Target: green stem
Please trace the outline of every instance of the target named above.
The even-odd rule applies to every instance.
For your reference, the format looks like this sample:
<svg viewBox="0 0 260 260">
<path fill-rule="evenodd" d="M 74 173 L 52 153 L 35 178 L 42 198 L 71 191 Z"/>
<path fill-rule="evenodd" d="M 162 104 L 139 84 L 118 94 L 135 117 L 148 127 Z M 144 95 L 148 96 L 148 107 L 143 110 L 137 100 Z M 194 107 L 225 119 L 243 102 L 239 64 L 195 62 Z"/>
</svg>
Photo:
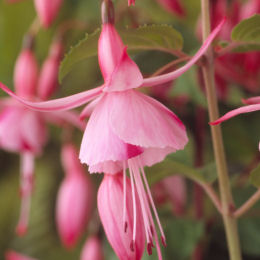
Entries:
<svg viewBox="0 0 260 260">
<path fill-rule="evenodd" d="M 215 126 L 211 126 L 211 132 L 215 157 L 217 168 L 220 191 L 222 210 L 222 215 L 227 239 L 229 254 L 231 260 L 242 260 L 236 220 L 232 213 L 234 207 L 227 167 L 224 148 L 222 134 L 220 125 Z M 207 52 L 206 57 L 206 61 L 202 68 L 206 91 L 208 104 L 209 114 L 210 121 L 214 121 L 219 118 L 219 115 L 217 99 L 214 77 L 214 64 L 213 49 L 214 48 L 210 47 Z M 202 22 L 203 40 L 205 41 L 210 33 L 210 17 L 209 0 L 201 0 Z"/>
</svg>

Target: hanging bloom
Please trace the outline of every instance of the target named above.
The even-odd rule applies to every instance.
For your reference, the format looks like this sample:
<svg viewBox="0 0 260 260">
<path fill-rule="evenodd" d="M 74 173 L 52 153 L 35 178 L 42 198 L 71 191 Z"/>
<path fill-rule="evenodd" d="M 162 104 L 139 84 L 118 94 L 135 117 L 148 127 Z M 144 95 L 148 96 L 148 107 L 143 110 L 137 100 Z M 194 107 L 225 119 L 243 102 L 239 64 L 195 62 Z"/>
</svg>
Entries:
<svg viewBox="0 0 260 260">
<path fill-rule="evenodd" d="M 166 10 L 171 13 L 178 16 L 183 17 L 186 15 L 186 11 L 183 5 L 180 0 L 157 0 L 159 4 L 161 4 L 165 9 Z"/>
<path fill-rule="evenodd" d="M 87 102 L 92 101 L 81 113 L 81 119 L 91 114 L 83 138 L 80 151 L 80 161 L 89 165 L 89 173 L 102 172 L 110 174 L 118 174 L 123 171 L 124 175 L 128 167 L 131 180 L 131 189 L 133 208 L 136 209 L 136 201 L 140 199 L 142 216 L 147 242 L 148 252 L 151 253 L 153 241 L 157 242 L 157 234 L 151 211 L 152 207 L 161 235 L 162 244 L 166 244 L 165 237 L 151 194 L 144 171 L 144 166 L 150 166 L 164 159 L 167 154 L 183 149 L 188 140 L 184 126 L 175 114 L 160 103 L 136 90 L 138 88 L 144 86 L 153 86 L 165 83 L 176 78 L 189 69 L 203 55 L 222 26 L 224 21 L 216 28 L 198 52 L 187 64 L 175 71 L 155 77 L 144 79 L 138 67 L 128 55 L 125 47 L 113 24 L 114 21 L 112 3 L 104 0 L 102 7 L 103 26 L 98 45 L 98 55 L 100 67 L 104 78 L 104 84 L 100 87 L 77 94 L 70 97 L 44 102 L 31 102 L 17 96 L 1 83 L 0 87 L 12 96 L 29 107 L 41 111 L 51 111 L 64 110 L 80 106 Z M 133 245 L 137 239 L 136 225 L 133 225 L 132 236 Z M 136 223 L 140 215 L 134 210 L 133 222 Z M 160 255 L 159 245 L 157 246 L 158 254 Z"/>
<path fill-rule="evenodd" d="M 135 5 L 135 0 L 128 0 L 128 5 L 130 6 L 131 5 Z"/>
<path fill-rule="evenodd" d="M 74 247 L 77 241 L 82 233 L 85 229 L 90 218 L 91 213 L 92 209 L 93 197 L 93 189 L 92 184 L 89 178 L 88 178 L 81 165 L 78 158 L 78 152 L 72 144 L 68 144 L 63 147 L 62 154 L 62 159 L 63 165 L 66 175 L 59 190 L 57 201 L 56 214 L 56 220 L 60 237 L 64 245 L 68 248 Z"/>
<path fill-rule="evenodd" d="M 44 27 L 47 28 L 50 26 L 57 16 L 59 10 L 62 4 L 63 0 L 34 0 L 35 7 L 41 22 Z"/>
<path fill-rule="evenodd" d="M 23 235 L 26 233 L 29 219 L 31 196 L 33 191 L 34 169 L 34 158 L 40 154 L 47 140 L 47 135 L 46 122 L 53 122 L 56 124 L 61 125 L 65 122 L 69 122 L 80 128 L 84 128 L 85 124 L 80 121 L 77 116 L 73 113 L 62 112 L 45 115 L 36 111 L 33 111 L 23 106 L 14 99 L 10 99 L 5 99 L 0 101 L 1 114 L 0 115 L 0 147 L 8 151 L 19 153 L 21 156 L 21 185 L 20 189 L 21 201 L 21 209 L 20 216 L 16 230 L 19 235 Z M 15 90 L 18 96 L 31 100 L 35 100 L 38 80 L 38 66 L 34 54 L 32 50 L 33 46 L 33 39 L 30 35 L 26 35 L 24 43 L 24 47 L 16 62 L 14 76 Z M 45 82 L 47 84 L 41 84 L 42 93 L 52 94 L 49 85 Z"/>
<path fill-rule="evenodd" d="M 35 260 L 37 259 L 26 256 L 22 254 L 16 253 L 16 252 L 12 250 L 8 250 L 5 254 L 5 260 Z"/>
<path fill-rule="evenodd" d="M 80 260 L 91 260 L 89 259 L 98 260 L 103 260 L 104 258 L 102 246 L 102 244 L 98 236 L 92 236 L 88 238 L 85 244 L 81 253 Z"/>
<path fill-rule="evenodd" d="M 143 254 L 145 245 L 145 233 L 143 220 L 142 218 L 141 203 L 147 203 L 147 200 L 140 203 L 139 199 L 137 195 L 137 191 L 132 188 L 129 178 L 121 173 L 116 174 L 105 174 L 102 182 L 99 188 L 98 195 L 98 208 L 100 217 L 107 237 L 112 247 L 120 260 L 140 260 Z M 152 235 L 151 226 L 149 226 L 149 242 L 148 246 L 151 247 L 152 243 Z M 148 203 L 144 206 L 148 208 Z M 132 198 L 132 192 L 134 195 Z"/>
</svg>

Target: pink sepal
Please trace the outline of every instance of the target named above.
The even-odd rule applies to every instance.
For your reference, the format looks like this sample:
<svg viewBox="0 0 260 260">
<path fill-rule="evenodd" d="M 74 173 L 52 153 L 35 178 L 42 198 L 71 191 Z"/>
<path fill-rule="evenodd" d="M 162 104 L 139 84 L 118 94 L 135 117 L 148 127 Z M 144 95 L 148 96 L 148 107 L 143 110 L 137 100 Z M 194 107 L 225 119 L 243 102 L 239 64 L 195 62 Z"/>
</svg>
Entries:
<svg viewBox="0 0 260 260">
<path fill-rule="evenodd" d="M 85 244 L 81 253 L 80 260 L 104 260 L 103 250 L 102 247 L 102 243 L 98 237 L 97 236 L 93 236 L 89 238 L 88 238 Z"/>
<path fill-rule="evenodd" d="M 192 66 L 204 55 L 214 39 L 219 32 L 223 26 L 226 20 L 226 18 L 225 17 L 217 27 L 216 27 L 205 41 L 194 57 L 187 63 L 182 67 L 172 72 L 162 75 L 154 77 L 147 78 L 143 80 L 143 84 L 140 86 L 153 86 L 165 83 L 174 79 L 175 79 L 180 76 L 185 72 Z"/>
<path fill-rule="evenodd" d="M 67 97 L 48 101 L 40 102 L 32 102 L 24 99 L 18 96 L 13 92 L 9 90 L 7 86 L 0 82 L 0 88 L 8 94 L 29 108 L 40 111 L 45 112 L 63 110 L 67 110 L 78 107 L 92 100 L 100 94 L 102 93 L 103 86 L 102 86 L 89 90 Z"/>
<path fill-rule="evenodd" d="M 12 250 L 8 250 L 5 254 L 5 260 L 37 260 L 34 258 L 32 258 L 16 252 Z"/>
<path fill-rule="evenodd" d="M 142 83 L 143 81 L 143 77 L 138 67 L 132 59 L 128 56 L 127 52 L 127 48 L 125 47 L 123 51 L 122 56 L 117 66 L 113 72 L 110 79 L 106 84 L 106 87 L 102 90 L 107 92 L 118 91 L 124 91 L 130 89 L 139 87 Z"/>
</svg>

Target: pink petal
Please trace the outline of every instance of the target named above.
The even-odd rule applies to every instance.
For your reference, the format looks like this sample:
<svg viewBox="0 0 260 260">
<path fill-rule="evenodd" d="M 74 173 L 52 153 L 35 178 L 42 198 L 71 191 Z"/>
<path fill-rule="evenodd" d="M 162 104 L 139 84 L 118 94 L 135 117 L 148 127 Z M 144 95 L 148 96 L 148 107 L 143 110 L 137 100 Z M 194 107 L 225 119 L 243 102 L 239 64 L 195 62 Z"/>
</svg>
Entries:
<svg viewBox="0 0 260 260">
<path fill-rule="evenodd" d="M 41 102 L 32 102 L 24 99 L 18 96 L 13 92 L 7 88 L 4 84 L 0 83 L 0 88 L 6 92 L 8 94 L 26 106 L 32 109 L 45 112 L 51 111 L 66 110 L 81 106 L 82 105 L 90 101 L 100 94 L 102 92 L 103 86 L 102 86 L 89 90 L 67 97 L 54 100 L 47 101 Z"/>
<path fill-rule="evenodd" d="M 145 166 L 151 166 L 155 164 L 164 160 L 167 155 L 176 151 L 176 150 L 170 147 L 166 147 L 168 148 L 148 148 L 144 149 L 144 152 L 140 155 L 139 155 L 141 162 L 142 165 Z"/>
<path fill-rule="evenodd" d="M 244 99 L 242 100 L 244 104 L 249 104 L 247 105 L 251 104 L 255 104 L 260 103 L 260 96 L 256 96 L 258 97 L 247 98 L 249 99 Z"/>
<path fill-rule="evenodd" d="M 122 92 L 117 92 L 109 95 L 109 108 L 111 116 L 110 117 L 110 125 L 116 135 L 125 142 L 128 143 L 146 148 L 150 147 L 159 148 L 163 148 L 170 147 L 177 150 L 184 148 L 188 140 L 186 133 L 185 127 L 175 114 L 160 103 L 153 99 L 135 90 L 130 90 Z"/>
<path fill-rule="evenodd" d="M 153 86 L 165 83 L 174 79 L 175 79 L 180 76 L 185 72 L 201 58 L 205 53 L 212 42 L 223 26 L 225 22 L 226 19 L 223 19 L 219 25 L 217 26 L 206 40 L 193 58 L 186 64 L 182 67 L 172 72 L 162 75 L 154 77 L 151 77 L 143 80 L 143 84 L 140 86 Z"/>
<path fill-rule="evenodd" d="M 127 53 L 126 49 L 125 47 L 120 61 L 113 73 L 112 72 L 111 78 L 107 85 L 104 89 L 104 91 L 108 92 L 115 91 L 125 91 L 125 90 L 139 87 L 142 83 L 143 82 L 143 78 L 141 73 L 138 67 L 133 60 L 129 57 Z"/>
<path fill-rule="evenodd" d="M 91 173 L 103 173 L 116 174 L 121 171 L 123 170 L 123 163 L 119 161 L 106 161 L 104 162 L 89 166 L 88 170 L 90 174 Z"/>
<path fill-rule="evenodd" d="M 83 120 L 91 115 L 94 109 L 100 100 L 101 97 L 99 97 L 95 99 L 87 105 L 86 106 L 82 111 L 80 114 L 80 120 Z"/>
<path fill-rule="evenodd" d="M 142 153 L 142 149 L 133 145 L 126 143 L 118 138 L 113 132 L 110 126 L 109 121 L 109 112 L 111 108 L 111 104 L 109 96 L 114 95 L 114 94 L 105 94 L 100 100 L 92 114 L 87 125 L 83 138 L 80 151 L 80 155 L 79 157 L 82 163 L 85 163 L 91 166 L 102 162 L 109 161 L 121 161 L 126 160 L 141 153 Z"/>
<path fill-rule="evenodd" d="M 227 113 L 223 116 L 221 117 L 217 120 L 213 122 L 210 122 L 211 125 L 216 125 L 222 123 L 222 122 L 227 120 L 231 118 L 240 114 L 252 112 L 260 110 L 260 104 L 256 104 L 254 105 L 250 105 L 238 108 L 239 109 L 235 109 Z"/>
<path fill-rule="evenodd" d="M 5 260 L 37 260 L 34 258 L 32 258 L 22 254 L 18 253 L 16 253 L 16 252 L 12 250 L 8 250 L 5 254 Z"/>
</svg>

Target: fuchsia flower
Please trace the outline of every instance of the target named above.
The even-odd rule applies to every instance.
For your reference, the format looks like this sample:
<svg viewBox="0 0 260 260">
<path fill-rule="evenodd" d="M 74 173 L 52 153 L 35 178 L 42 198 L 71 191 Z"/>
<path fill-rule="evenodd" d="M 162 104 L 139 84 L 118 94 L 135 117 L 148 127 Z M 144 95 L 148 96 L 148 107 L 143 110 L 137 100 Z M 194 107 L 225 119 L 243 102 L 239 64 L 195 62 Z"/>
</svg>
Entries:
<svg viewBox="0 0 260 260">
<path fill-rule="evenodd" d="M 110 175 L 106 175 L 99 192 L 100 199 L 108 182 L 122 177 L 121 171 L 126 180 L 126 171 L 128 167 L 132 186 L 128 188 L 125 180 L 123 183 L 124 209 L 128 208 L 131 200 L 133 204 L 133 213 L 128 216 L 124 213 L 121 223 L 127 223 L 129 227 L 128 232 L 132 235 L 131 243 L 127 246 L 129 237 L 117 236 L 110 233 L 113 229 L 108 223 L 106 217 L 102 215 L 104 205 L 99 198 L 99 209 L 104 227 L 111 243 L 115 250 L 118 244 L 123 246 L 122 250 L 128 250 L 143 247 L 138 240 L 139 233 L 144 233 L 147 241 L 148 252 L 151 253 L 154 238 L 155 240 L 160 260 L 160 250 L 158 243 L 157 234 L 150 207 L 152 208 L 161 234 L 162 242 L 165 246 L 165 238 L 144 172 L 144 166 L 150 166 L 164 159 L 167 154 L 183 149 L 188 140 L 184 126 L 175 114 L 157 101 L 135 90 L 143 86 L 153 86 L 171 81 L 186 71 L 200 59 L 222 27 L 224 21 L 222 21 L 205 42 L 195 56 L 185 65 L 175 71 L 155 77 L 144 79 L 138 67 L 128 55 L 125 47 L 113 24 L 114 19 L 111 1 L 104 1 L 102 8 L 103 26 L 98 45 L 98 55 L 100 67 L 104 78 L 104 84 L 94 89 L 82 92 L 66 98 L 42 102 L 31 102 L 15 94 L 2 84 L 0 86 L 6 92 L 30 108 L 41 111 L 53 111 L 71 109 L 92 101 L 82 112 L 81 118 L 90 116 L 83 138 L 80 151 L 80 161 L 89 165 L 89 172 L 103 172 Z M 118 209 L 110 207 L 110 213 L 111 217 L 117 214 Z M 118 228 L 118 219 L 114 228 Z M 144 227 L 144 232 L 136 232 L 142 229 Z M 139 255 L 141 250 L 133 253 Z M 130 192 L 133 199 L 128 198 Z M 142 221 L 143 225 L 136 225 Z"/>
<path fill-rule="evenodd" d="M 128 5 L 130 6 L 131 5 L 135 5 L 135 0 L 128 0 Z"/>
<path fill-rule="evenodd" d="M 56 17 L 63 1 L 64 0 L 34 0 L 35 7 L 38 14 L 40 20 L 42 24 L 45 28 L 48 28 L 52 23 Z"/>
<path fill-rule="evenodd" d="M 147 199 L 143 202 L 147 204 L 141 206 L 141 204 L 136 190 L 132 189 L 133 185 L 125 174 L 119 173 L 117 174 L 105 174 L 98 192 L 98 208 L 100 217 L 107 237 L 116 254 L 120 260 L 140 260 L 143 254 L 145 245 L 145 233 L 141 207 L 149 207 Z M 150 225 L 148 233 L 148 247 L 150 252 L 153 243 L 152 238 L 153 234 L 151 228 L 155 227 Z M 152 216 L 148 216 L 145 220 L 150 217 Z M 137 187 L 141 189 L 141 186 Z M 132 207 L 134 202 L 134 208 Z M 132 193 L 134 194 L 132 198 Z"/>
<path fill-rule="evenodd" d="M 166 10 L 171 13 L 178 16 L 183 17 L 186 15 L 186 11 L 181 0 L 157 0 L 165 9 Z"/>
<path fill-rule="evenodd" d="M 62 183 L 58 193 L 56 213 L 56 220 L 60 237 L 64 245 L 68 248 L 74 247 L 81 234 L 85 229 L 90 218 L 92 209 L 93 199 L 93 189 L 92 184 L 90 180 L 84 171 L 82 166 L 79 161 L 78 156 L 78 152 L 72 144 L 68 144 L 63 147 L 62 154 L 62 161 L 66 176 Z"/>
<path fill-rule="evenodd" d="M 37 259 L 33 258 L 26 256 L 22 254 L 17 253 L 14 251 L 10 250 L 6 252 L 5 255 L 5 260 L 35 260 Z"/>
<path fill-rule="evenodd" d="M 28 224 L 31 198 L 33 189 L 34 171 L 34 158 L 40 154 L 47 140 L 47 134 L 46 123 L 55 121 L 56 124 L 64 124 L 65 120 L 81 128 L 84 128 L 84 123 L 80 122 L 77 116 L 72 113 L 55 113 L 47 115 L 26 108 L 14 99 L 7 99 L 0 101 L 0 107 L 1 111 L 0 118 L 0 147 L 8 151 L 21 154 L 21 189 L 20 193 L 21 197 L 21 207 L 20 218 L 17 227 L 17 234 L 22 235 L 26 232 Z M 26 40 L 26 47 L 22 51 L 16 63 L 14 77 L 15 89 L 18 96 L 31 100 L 35 100 L 36 96 L 37 83 L 38 79 L 38 66 L 32 49 L 32 40 L 29 36 Z M 50 94 L 49 86 L 46 84 L 45 86 Z M 43 93 L 45 92 L 48 91 L 43 89 Z M 44 88 L 43 83 L 42 88 Z"/>
<path fill-rule="evenodd" d="M 92 236 L 88 238 L 85 244 L 81 253 L 80 260 L 91 260 L 89 259 L 98 260 L 104 260 L 103 250 L 102 248 L 102 244 L 100 240 L 97 236 Z"/>
</svg>

